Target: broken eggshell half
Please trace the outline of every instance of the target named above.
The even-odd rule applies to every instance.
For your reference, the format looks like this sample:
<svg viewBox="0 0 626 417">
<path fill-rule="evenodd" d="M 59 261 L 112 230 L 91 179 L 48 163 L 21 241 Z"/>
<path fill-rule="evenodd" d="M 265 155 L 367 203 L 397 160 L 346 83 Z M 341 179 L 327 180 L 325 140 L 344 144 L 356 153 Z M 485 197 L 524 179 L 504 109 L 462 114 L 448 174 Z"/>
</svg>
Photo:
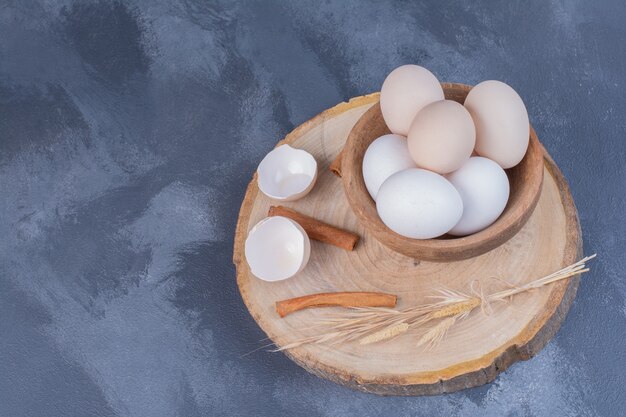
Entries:
<svg viewBox="0 0 626 417">
<path fill-rule="evenodd" d="M 317 177 L 317 163 L 314 157 L 306 151 L 294 148 L 289 145 L 284 144 L 269 152 L 259 165 L 257 172 L 258 178 L 257 178 L 259 189 L 266 195 L 274 200 L 285 201 L 292 201 L 303 197 L 310 192 L 314 185 Z"/>
<path fill-rule="evenodd" d="M 264 218 L 251 229 L 245 243 L 245 254 L 247 262 L 253 275 L 265 281 L 277 281 L 289 278 L 301 271 L 307 265 L 310 255 L 310 241 L 306 232 L 299 224 L 292 220 L 281 216 Z"/>
</svg>

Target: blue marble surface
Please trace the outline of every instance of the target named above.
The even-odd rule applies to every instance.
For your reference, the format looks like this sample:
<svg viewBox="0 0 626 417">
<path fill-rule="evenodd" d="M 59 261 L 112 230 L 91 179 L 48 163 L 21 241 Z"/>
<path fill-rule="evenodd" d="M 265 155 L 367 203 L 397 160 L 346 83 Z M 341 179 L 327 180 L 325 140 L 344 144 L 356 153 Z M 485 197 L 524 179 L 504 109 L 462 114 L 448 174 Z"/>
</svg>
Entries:
<svg viewBox="0 0 626 417">
<path fill-rule="evenodd" d="M 434 416 L 626 416 L 626 230 L 624 217 L 626 198 L 626 3 L 617 0 L 595 1 L 458 2 L 360 1 L 313 2 L 161 0 L 109 1 L 42 1 L 0 0 L 0 398 L 0 416 Z M 312 376 L 280 354 L 261 351 L 245 356 L 264 336 L 245 309 L 237 290 L 231 258 L 234 227 L 245 187 L 259 161 L 288 131 L 326 108 L 351 97 L 377 90 L 390 70 L 406 62 L 428 66 L 441 80 L 472 83 L 495 78 L 511 84 L 525 100 L 535 129 L 569 181 L 579 211 L 587 254 L 598 254 L 559 333 L 535 359 L 516 364 L 487 386 L 442 396 L 419 398 L 381 397 L 355 392 Z"/>
</svg>

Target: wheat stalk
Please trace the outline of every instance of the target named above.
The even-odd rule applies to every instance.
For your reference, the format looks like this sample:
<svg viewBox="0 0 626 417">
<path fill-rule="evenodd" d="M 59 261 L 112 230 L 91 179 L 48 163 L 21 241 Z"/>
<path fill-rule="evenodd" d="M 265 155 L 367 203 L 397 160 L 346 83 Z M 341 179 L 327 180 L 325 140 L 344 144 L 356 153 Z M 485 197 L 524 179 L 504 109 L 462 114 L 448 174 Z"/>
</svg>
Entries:
<svg viewBox="0 0 626 417">
<path fill-rule="evenodd" d="M 392 338 L 401 334 L 405 332 L 409 329 L 409 324 L 405 322 L 402 322 L 395 325 L 386 328 L 382 330 L 364 337 L 360 339 L 359 343 L 362 345 L 366 345 L 385 340 Z"/>
<path fill-rule="evenodd" d="M 594 258 L 594 254 L 551 274 L 522 285 L 514 285 L 502 280 L 509 288 L 487 295 L 470 288 L 472 295 L 448 289 L 439 289 L 438 294 L 430 297 L 441 301 L 400 310 L 377 307 L 362 307 L 352 308 L 334 317 L 318 321 L 314 328 L 322 328 L 320 334 L 299 339 L 281 346 L 274 351 L 288 350 L 307 344 L 335 343 L 358 340 L 361 345 L 367 345 L 388 340 L 408 332 L 409 328 L 425 326 L 424 331 L 416 346 L 424 346 L 429 350 L 441 342 L 451 327 L 460 320 L 464 319 L 474 310 L 480 307 L 485 312 L 489 312 L 491 302 L 509 300 L 516 295 L 589 271 L 585 263 Z"/>
<path fill-rule="evenodd" d="M 444 337 L 447 332 L 455 323 L 459 317 L 459 315 L 455 316 L 448 317 L 440 321 L 425 332 L 422 337 L 418 340 L 417 345 L 418 346 L 426 345 L 427 349 L 431 349 L 439 343 Z"/>
<path fill-rule="evenodd" d="M 472 298 L 460 301 L 449 305 L 445 307 L 440 310 L 435 311 L 430 315 L 433 319 L 459 315 L 470 312 L 471 311 L 482 304 L 482 301 L 478 298 Z"/>
</svg>

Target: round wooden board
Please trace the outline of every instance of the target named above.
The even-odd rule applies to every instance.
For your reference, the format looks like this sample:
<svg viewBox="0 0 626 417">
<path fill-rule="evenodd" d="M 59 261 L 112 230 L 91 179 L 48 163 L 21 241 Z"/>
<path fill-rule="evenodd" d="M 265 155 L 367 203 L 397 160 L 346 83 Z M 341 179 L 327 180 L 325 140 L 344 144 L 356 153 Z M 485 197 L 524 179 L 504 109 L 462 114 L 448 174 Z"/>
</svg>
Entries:
<svg viewBox="0 0 626 417">
<path fill-rule="evenodd" d="M 564 177 L 546 152 L 543 189 L 537 208 L 521 231 L 505 244 L 481 256 L 458 262 L 442 263 L 420 261 L 391 251 L 374 239 L 359 225 L 346 200 L 341 180 L 328 171 L 328 166 L 341 149 L 350 130 L 361 115 L 378 100 L 378 93 L 356 98 L 327 110 L 294 130 L 281 142 L 306 150 L 314 155 L 319 165 L 319 178 L 313 191 L 302 200 L 283 204 L 326 222 L 358 233 L 362 237 L 353 253 L 312 240 L 311 257 L 306 268 L 294 278 L 272 283 L 263 281 L 252 276 L 244 257 L 244 244 L 248 231 L 267 214 L 272 201 L 257 190 L 256 175 L 249 184 L 239 215 L 234 245 L 234 260 L 240 292 L 250 313 L 265 332 L 278 346 L 313 333 L 312 321 L 337 312 L 337 308 L 308 309 L 280 319 L 274 307 L 276 301 L 319 292 L 350 291 L 374 291 L 398 294 L 398 309 L 433 302 L 427 297 L 443 287 L 467 292 L 472 280 L 479 278 L 500 277 L 512 283 L 521 283 L 544 276 L 578 260 L 582 253 L 581 233 L 575 207 Z M 364 391 L 386 395 L 428 395 L 454 391 L 488 383 L 515 361 L 528 359 L 537 353 L 557 331 L 575 295 L 579 280 L 578 276 L 515 297 L 511 302 L 494 305 L 494 314 L 486 315 L 478 310 L 452 328 L 441 343 L 431 350 L 415 346 L 419 334 L 412 331 L 388 341 L 366 346 L 352 342 L 333 345 L 305 345 L 285 352 L 289 357 L 310 372 L 338 383 Z"/>
</svg>

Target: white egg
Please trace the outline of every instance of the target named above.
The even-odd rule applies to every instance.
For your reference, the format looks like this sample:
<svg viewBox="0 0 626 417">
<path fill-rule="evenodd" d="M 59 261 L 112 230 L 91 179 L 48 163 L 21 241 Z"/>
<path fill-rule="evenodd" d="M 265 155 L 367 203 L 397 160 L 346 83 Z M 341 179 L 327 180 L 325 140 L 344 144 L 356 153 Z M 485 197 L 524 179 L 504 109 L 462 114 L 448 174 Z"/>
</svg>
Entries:
<svg viewBox="0 0 626 417">
<path fill-rule="evenodd" d="M 491 225 L 501 214 L 506 206 L 510 193 L 508 177 L 505 172 L 495 161 L 482 157 L 471 157 L 459 170 L 447 175 L 448 179 L 457 190 L 462 198 L 464 210 L 460 220 L 448 233 L 452 235 L 463 236 L 478 232 Z"/>
<path fill-rule="evenodd" d="M 362 169 L 364 181 L 367 189 L 372 198 L 376 201 L 376 196 L 380 187 L 385 180 L 393 174 L 399 171 L 410 168 L 415 168 L 416 166 L 410 155 L 406 138 L 395 134 L 388 134 L 375 139 L 369 146 L 365 153 L 363 160 Z"/>
<path fill-rule="evenodd" d="M 381 88 L 380 99 L 381 112 L 386 123 L 391 132 L 407 137 L 410 126 L 416 114 L 424 107 L 430 103 L 444 99 L 443 88 L 437 79 L 429 70 L 417 65 L 403 65 L 393 70 L 386 78 Z"/>
<path fill-rule="evenodd" d="M 257 173 L 257 179 L 259 188 L 264 194 L 273 199 L 283 201 L 293 201 L 303 197 L 311 191 L 317 179 L 317 163 L 314 157 L 309 153 L 303 150 L 294 148 L 286 144 L 277 147 L 268 153 L 258 166 Z"/>
<path fill-rule="evenodd" d="M 452 184 L 444 177 L 433 172 L 417 168 L 413 168 L 395 173 L 384 182 L 378 192 L 376 205 L 379 216 L 385 225 L 395 232 L 406 237 L 418 239 L 429 239 L 445 234 L 459 221 L 463 212 L 463 205 L 461 197 Z"/>
<path fill-rule="evenodd" d="M 466 98 L 464 105 L 468 110 L 473 118 L 476 129 L 476 142 L 475 149 L 477 153 L 498 163 L 502 168 L 507 169 L 517 165 L 523 158 L 528 147 L 529 139 L 529 120 L 527 111 L 521 98 L 514 89 L 501 81 L 489 80 L 480 83 L 471 89 Z"/>
<path fill-rule="evenodd" d="M 276 281 L 286 279 L 301 271 L 307 265 L 310 255 L 310 241 L 305 231 L 297 222 L 282 216 L 264 218 L 251 229 L 245 243 L 245 257 L 253 275 L 265 281 Z"/>
</svg>

